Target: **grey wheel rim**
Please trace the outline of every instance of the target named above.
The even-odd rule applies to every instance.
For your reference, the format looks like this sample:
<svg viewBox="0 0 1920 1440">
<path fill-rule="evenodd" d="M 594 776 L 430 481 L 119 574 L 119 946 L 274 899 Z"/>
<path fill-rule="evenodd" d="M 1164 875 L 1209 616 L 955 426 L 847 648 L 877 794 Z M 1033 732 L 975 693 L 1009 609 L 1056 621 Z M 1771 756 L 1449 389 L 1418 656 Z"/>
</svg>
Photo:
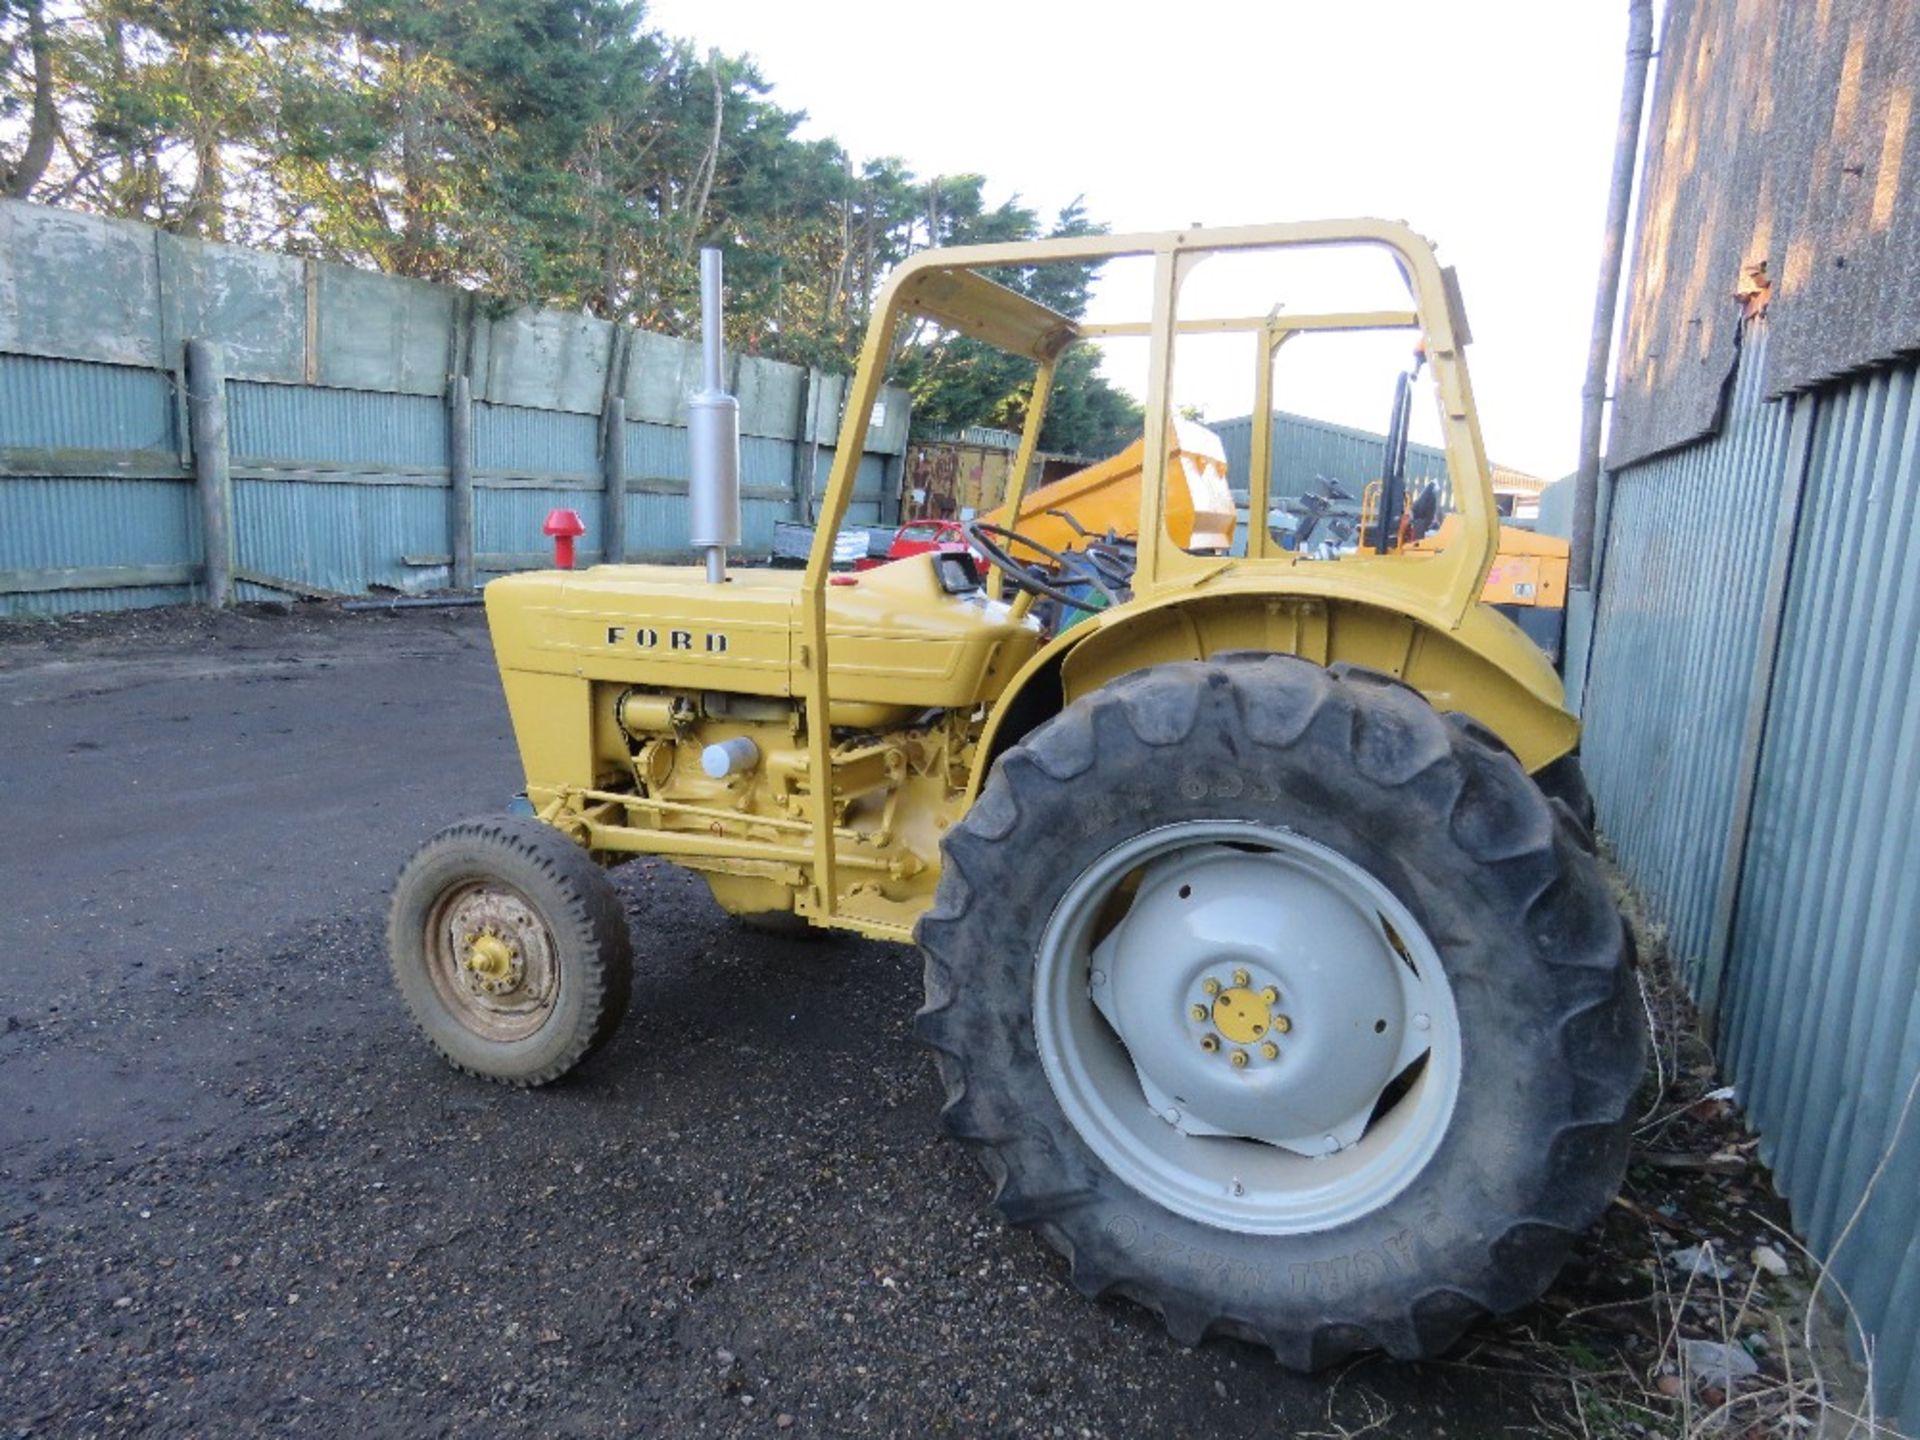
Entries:
<svg viewBox="0 0 1920 1440">
<path fill-rule="evenodd" d="M 1266 1234 L 1309 1233 L 1348 1223 L 1385 1205 L 1422 1171 L 1446 1132 L 1459 1091 L 1462 1046 L 1453 995 L 1435 949 L 1406 907 L 1371 873 L 1341 853 L 1282 828 L 1202 819 L 1146 831 L 1102 856 L 1075 880 L 1047 922 L 1036 957 L 1033 1008 L 1036 1042 L 1053 1093 L 1076 1132 L 1119 1180 L 1172 1212 L 1221 1229 Z"/>
<path fill-rule="evenodd" d="M 530 902 L 516 890 L 503 885 L 471 882 L 453 886 L 441 895 L 428 916 L 426 931 L 427 964 L 434 988 L 445 1008 L 469 1031 L 488 1042 L 509 1043 L 529 1038 L 546 1024 L 557 1003 L 561 977 L 553 935 Z"/>
</svg>

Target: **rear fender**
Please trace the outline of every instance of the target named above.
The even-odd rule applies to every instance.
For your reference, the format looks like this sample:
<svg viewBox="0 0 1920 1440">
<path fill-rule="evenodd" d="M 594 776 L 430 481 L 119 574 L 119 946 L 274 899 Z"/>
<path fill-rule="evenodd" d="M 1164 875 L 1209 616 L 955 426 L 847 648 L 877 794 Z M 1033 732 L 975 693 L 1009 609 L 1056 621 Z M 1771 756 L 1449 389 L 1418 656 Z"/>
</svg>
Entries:
<svg viewBox="0 0 1920 1440">
<path fill-rule="evenodd" d="M 1580 722 L 1565 709 L 1562 686 L 1548 659 L 1516 626 L 1488 606 L 1476 606 L 1452 629 L 1376 601 L 1327 594 L 1189 593 L 1122 608 L 1068 630 L 1034 656 L 1010 682 L 988 721 L 967 799 L 970 806 L 994 757 L 1067 704 L 1123 675 L 1150 666 L 1238 651 L 1294 654 L 1326 666 L 1343 662 L 1392 675 L 1419 690 L 1439 712 L 1460 712 L 1488 727 L 1532 773 L 1576 748 Z"/>
</svg>

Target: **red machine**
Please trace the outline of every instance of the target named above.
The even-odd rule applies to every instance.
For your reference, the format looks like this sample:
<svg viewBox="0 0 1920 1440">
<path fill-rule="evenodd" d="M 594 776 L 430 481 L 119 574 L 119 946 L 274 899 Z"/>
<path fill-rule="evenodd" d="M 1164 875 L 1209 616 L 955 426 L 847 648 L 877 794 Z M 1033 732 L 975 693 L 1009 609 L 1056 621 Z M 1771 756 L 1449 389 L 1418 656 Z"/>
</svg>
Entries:
<svg viewBox="0 0 1920 1440">
<path fill-rule="evenodd" d="M 865 557 L 855 563 L 855 570 L 869 569 L 900 559 L 927 552 L 964 553 L 969 549 L 962 523 L 953 520 L 926 519 L 909 522 L 898 529 L 885 557 Z"/>
</svg>

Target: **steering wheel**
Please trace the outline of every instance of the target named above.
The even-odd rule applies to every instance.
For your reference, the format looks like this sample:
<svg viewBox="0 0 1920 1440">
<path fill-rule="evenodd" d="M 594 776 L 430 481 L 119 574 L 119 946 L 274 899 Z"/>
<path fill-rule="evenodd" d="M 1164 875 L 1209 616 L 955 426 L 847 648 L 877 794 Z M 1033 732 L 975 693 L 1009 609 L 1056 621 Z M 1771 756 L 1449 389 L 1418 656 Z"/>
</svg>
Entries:
<svg viewBox="0 0 1920 1440">
<path fill-rule="evenodd" d="M 1066 556 L 1048 546 L 1008 528 L 973 519 L 965 526 L 970 542 L 1018 588 L 1032 595 L 1047 598 L 1081 611 L 1096 613 L 1103 607 L 1091 604 L 1056 585 L 1027 565 L 1016 561 L 1005 546 L 1017 545 L 1034 552 L 1064 574 L 1068 566 Z M 1095 563 L 1076 577 L 1083 580 L 1115 607 L 1123 602 Z"/>
</svg>

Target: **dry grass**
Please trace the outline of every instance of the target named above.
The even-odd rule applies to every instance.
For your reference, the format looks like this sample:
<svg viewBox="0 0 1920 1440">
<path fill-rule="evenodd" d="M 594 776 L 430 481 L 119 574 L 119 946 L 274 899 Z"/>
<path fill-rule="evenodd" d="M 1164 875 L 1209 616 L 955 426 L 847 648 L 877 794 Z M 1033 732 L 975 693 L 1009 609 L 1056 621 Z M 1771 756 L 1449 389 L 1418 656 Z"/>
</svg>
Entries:
<svg viewBox="0 0 1920 1440">
<path fill-rule="evenodd" d="M 1538 1435 L 1593 1440 L 1669 1436 L 1687 1440 L 1768 1440 L 1768 1436 L 1857 1440 L 1898 1435 L 1871 1407 L 1871 1353 L 1837 1282 L 1792 1235 L 1784 1203 L 1778 1199 L 1681 985 L 1671 971 L 1662 936 L 1621 886 L 1621 899 L 1640 944 L 1643 989 L 1656 1059 L 1646 1083 L 1626 1185 L 1604 1220 L 1580 1243 L 1561 1281 L 1540 1305 L 1507 1323 L 1486 1329 L 1448 1364 L 1499 1374 L 1531 1387 Z M 1848 1327 L 1869 1354 L 1866 1368 L 1848 1358 Z M 1753 1373 L 1731 1374 L 1714 1345 L 1738 1351 L 1731 1368 Z M 1674 1260 L 1696 1246 L 1704 1260 L 1691 1268 Z"/>
</svg>

